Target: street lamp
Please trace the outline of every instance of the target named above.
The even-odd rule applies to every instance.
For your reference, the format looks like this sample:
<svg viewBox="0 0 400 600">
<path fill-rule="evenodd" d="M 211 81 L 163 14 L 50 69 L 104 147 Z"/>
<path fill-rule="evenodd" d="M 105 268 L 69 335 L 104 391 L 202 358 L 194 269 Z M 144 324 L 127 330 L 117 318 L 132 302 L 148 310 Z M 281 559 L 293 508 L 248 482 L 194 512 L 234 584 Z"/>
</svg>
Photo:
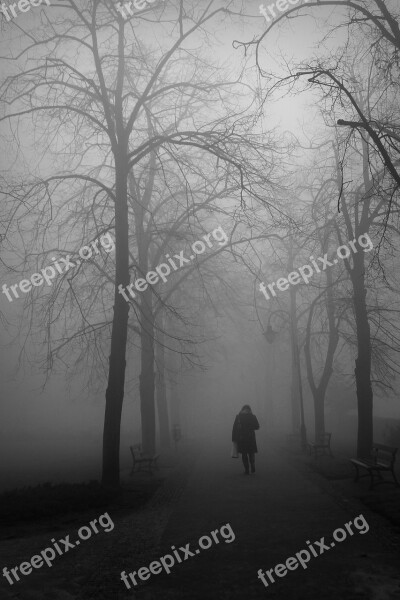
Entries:
<svg viewBox="0 0 400 600">
<path fill-rule="evenodd" d="M 265 407 L 268 412 L 264 414 L 268 419 L 268 426 L 269 426 L 271 435 L 275 434 L 274 416 L 275 412 L 274 405 L 274 395 L 270 393 L 270 389 L 266 396 L 267 401 Z M 266 372 L 266 391 L 269 387 L 268 383 L 270 378 L 274 379 L 275 371 L 275 355 L 273 352 L 272 361 L 272 366 L 270 362 L 268 368 Z M 271 325 L 269 323 L 266 330 L 262 333 L 269 344 L 273 342 L 276 337 L 277 333 L 273 330 Z"/>
<path fill-rule="evenodd" d="M 300 418 L 301 422 L 300 426 L 301 446 L 304 452 L 307 450 L 307 437 L 304 413 L 304 406 L 300 360 L 300 354 L 297 342 L 292 333 L 292 343 L 294 346 L 294 353 L 297 373 L 298 377 L 300 408 Z M 267 327 L 263 334 L 268 343 L 272 344 L 276 338 L 278 332 L 274 331 L 270 323 L 271 318 L 274 314 L 279 313 L 288 315 L 290 319 L 290 314 L 282 310 L 281 310 L 271 312 L 268 319 Z"/>
</svg>

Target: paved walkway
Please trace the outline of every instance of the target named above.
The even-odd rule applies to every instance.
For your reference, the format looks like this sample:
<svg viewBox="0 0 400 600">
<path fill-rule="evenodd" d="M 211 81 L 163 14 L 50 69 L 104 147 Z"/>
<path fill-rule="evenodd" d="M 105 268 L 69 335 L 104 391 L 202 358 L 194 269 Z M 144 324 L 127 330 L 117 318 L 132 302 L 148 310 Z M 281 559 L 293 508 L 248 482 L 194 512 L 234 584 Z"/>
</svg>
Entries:
<svg viewBox="0 0 400 600">
<path fill-rule="evenodd" d="M 186 457 L 179 468 L 172 471 L 170 476 L 144 509 L 115 519 L 115 528 L 111 533 L 95 536 L 54 563 L 52 568 L 40 569 L 15 586 L 0 585 L 0 597 L 22 600 L 193 600 L 258 599 L 271 598 L 275 600 L 400 600 L 400 548 L 398 538 L 390 533 L 387 522 L 355 501 L 346 501 L 318 475 L 307 474 L 303 461 L 295 462 L 279 450 L 260 446 L 256 475 L 247 477 L 242 474 L 241 462 L 230 458 L 229 443 L 218 446 L 208 440 L 196 461 Z M 170 574 L 158 574 L 128 591 L 120 580 L 121 571 L 137 571 L 170 552 L 173 544 L 177 550 L 190 542 L 190 550 L 194 552 L 199 538 L 219 529 L 229 523 L 235 535 L 233 543 L 225 543 L 220 535 L 220 542 L 174 566 Z M 307 546 L 306 541 L 314 542 L 325 536 L 325 543 L 331 544 L 333 531 L 351 521 L 362 512 L 371 530 L 363 535 L 357 532 L 310 561 L 306 570 L 299 567 L 265 587 L 257 577 L 258 569 L 270 570 Z M 58 538 L 76 529 L 72 524 L 69 531 L 50 532 L 24 540 L 9 540 L 1 544 L 0 567 L 16 565 L 47 546 L 52 535 Z"/>
<path fill-rule="evenodd" d="M 162 470 L 166 478 L 151 500 L 141 509 L 132 511 L 109 511 L 115 525 L 114 529 L 107 533 L 102 531 L 72 550 L 55 559 L 51 568 L 45 565 L 11 586 L 1 576 L 0 581 L 0 598 L 6 600 L 114 600 L 126 597 L 126 589 L 120 580 L 120 573 L 127 564 L 137 564 L 140 560 L 151 561 L 162 534 L 186 484 L 187 478 L 192 469 L 195 452 L 189 446 L 176 466 L 166 466 L 170 461 L 164 457 Z M 69 513 L 71 524 L 67 530 L 64 518 L 57 529 L 42 527 L 44 531 L 40 533 L 33 533 L 27 537 L 9 539 L 0 541 L 0 571 L 5 565 L 9 568 L 29 559 L 51 545 L 50 538 L 62 539 L 70 533 L 72 542 L 76 540 L 78 527 L 88 524 L 90 520 L 106 512 L 105 508 L 84 513 Z M 122 475 L 125 483 L 130 484 L 129 470 Z M 132 599 L 134 596 L 131 592 L 128 597 Z"/>
<path fill-rule="evenodd" d="M 282 600 L 331 599 L 393 600 L 400 597 L 400 547 L 386 544 L 387 530 L 384 521 L 361 506 L 339 502 L 318 485 L 319 476 L 308 477 L 291 463 L 286 456 L 265 447 L 258 456 L 256 476 L 243 476 L 240 460 L 230 459 L 226 448 L 208 446 L 203 452 L 179 502 L 170 518 L 154 560 L 171 551 L 171 544 L 178 548 L 191 541 L 190 549 L 196 549 L 198 539 L 227 523 L 231 525 L 236 537 L 232 543 L 219 543 L 173 567 L 170 574 L 153 575 L 136 590 L 136 597 L 140 599 L 187 600 L 255 599 L 270 598 Z M 370 524 L 370 531 L 362 535 L 353 527 L 356 533 L 310 561 L 306 570 L 300 567 L 281 578 L 274 576 L 275 582 L 266 588 L 257 577 L 257 569 L 269 570 L 307 547 L 306 541 L 319 541 L 322 536 L 331 544 L 333 531 L 351 521 L 361 513 Z M 143 562 L 132 565 L 131 572 L 149 564 Z"/>
</svg>

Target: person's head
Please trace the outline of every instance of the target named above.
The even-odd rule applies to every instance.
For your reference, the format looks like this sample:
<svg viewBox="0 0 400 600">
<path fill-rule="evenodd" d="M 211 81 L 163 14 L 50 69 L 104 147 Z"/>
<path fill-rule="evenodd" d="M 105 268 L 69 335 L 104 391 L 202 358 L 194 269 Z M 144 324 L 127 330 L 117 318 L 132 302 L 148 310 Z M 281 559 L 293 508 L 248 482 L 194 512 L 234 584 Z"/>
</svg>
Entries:
<svg viewBox="0 0 400 600">
<path fill-rule="evenodd" d="M 252 413 L 251 407 L 247 404 L 243 406 L 240 412 L 243 413 Z"/>
</svg>

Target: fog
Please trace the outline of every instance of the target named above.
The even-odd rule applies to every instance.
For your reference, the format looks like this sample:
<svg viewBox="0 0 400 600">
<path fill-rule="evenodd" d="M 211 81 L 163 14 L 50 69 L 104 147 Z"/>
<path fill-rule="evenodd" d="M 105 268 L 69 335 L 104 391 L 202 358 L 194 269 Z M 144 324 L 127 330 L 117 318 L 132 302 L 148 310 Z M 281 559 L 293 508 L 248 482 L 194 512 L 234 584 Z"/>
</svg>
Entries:
<svg viewBox="0 0 400 600">
<path fill-rule="evenodd" d="M 72 385 L 63 375 L 53 376 L 42 391 L 43 376 L 33 369 L 15 370 L 18 359 L 15 349 L 2 355 L 1 368 L 2 391 L 1 414 L 1 486 L 3 490 L 46 482 L 75 482 L 99 479 L 101 474 L 102 424 L 104 417 L 104 395 L 81 391 L 80 380 L 74 380 Z M 213 333 L 218 339 L 205 343 L 202 347 L 206 370 L 183 372 L 172 392 L 179 400 L 182 434 L 203 444 L 213 440 L 224 440 L 228 456 L 233 419 L 245 403 L 249 402 L 260 423 L 260 439 L 278 440 L 290 430 L 290 353 L 289 342 L 286 335 L 272 344 L 267 343 L 258 324 L 242 315 L 236 322 L 223 318 L 213 321 Z M 326 427 L 333 435 L 338 445 L 353 451 L 357 428 L 356 394 L 352 377 L 336 377 L 327 394 Z M 137 385 L 127 395 L 124 405 L 121 434 L 121 467 L 126 475 L 130 466 L 129 445 L 140 438 L 140 411 Z M 397 386 L 393 394 L 375 396 L 374 414 L 376 435 L 383 438 L 387 428 L 400 420 L 400 407 L 396 397 Z M 312 396 L 305 385 L 306 424 L 311 436 L 313 428 Z"/>
<path fill-rule="evenodd" d="M 126 532 L 155 523 L 160 528 L 135 548 L 137 561 L 163 544 L 193 533 L 190 508 L 197 514 L 196 527 L 221 527 L 230 518 L 243 535 L 232 555 L 248 590 L 245 569 L 255 564 L 269 534 L 287 530 L 271 544 L 275 550 L 294 533 L 303 545 L 320 523 L 331 526 L 336 514 L 317 475 L 340 483 L 343 500 L 370 498 L 350 470 L 365 468 L 374 488 L 374 470 L 396 477 L 395 455 L 400 444 L 399 163 L 399 15 L 397 1 L 387 0 L 390 19 L 378 0 L 302 2 L 278 0 L 273 23 L 264 17 L 261 7 L 247 1 L 136 0 L 133 18 L 124 18 L 113 0 L 63 0 L 38 6 L 25 0 L 31 8 L 10 17 L 2 4 L 0 131 L 4 150 L 0 166 L 0 321 L 0 502 L 9 502 L 8 492 L 30 487 L 24 499 L 42 484 L 99 482 L 96 494 L 133 494 L 132 521 L 123 522 Z M 241 482 L 248 480 L 254 505 L 241 521 L 242 504 L 249 501 Z M 360 573 L 359 557 L 373 555 L 359 544 L 353 552 L 353 572 Z M 264 500 L 267 496 L 274 516 L 264 525 Z M 376 458 L 380 450 L 393 458 L 379 465 Z M 55 499 L 55 515 L 68 510 Z M 187 590 L 179 583 L 167 598 Z M 111 561 L 104 571 L 120 569 Z M 304 508 L 296 523 L 289 520 Z M 288 503 L 296 496 L 296 509 Z"/>
</svg>

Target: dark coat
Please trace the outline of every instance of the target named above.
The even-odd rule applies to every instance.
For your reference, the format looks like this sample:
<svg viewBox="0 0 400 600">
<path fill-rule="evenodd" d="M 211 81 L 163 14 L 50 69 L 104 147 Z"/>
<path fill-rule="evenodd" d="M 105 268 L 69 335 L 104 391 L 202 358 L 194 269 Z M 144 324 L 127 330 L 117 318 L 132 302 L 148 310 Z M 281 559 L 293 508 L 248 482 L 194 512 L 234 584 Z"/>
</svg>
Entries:
<svg viewBox="0 0 400 600">
<path fill-rule="evenodd" d="M 251 413 L 245 413 L 241 412 L 235 419 L 232 432 L 232 441 L 237 443 L 239 453 L 257 453 L 257 447 L 256 443 L 255 430 L 258 430 L 260 426 L 255 415 Z"/>
</svg>

